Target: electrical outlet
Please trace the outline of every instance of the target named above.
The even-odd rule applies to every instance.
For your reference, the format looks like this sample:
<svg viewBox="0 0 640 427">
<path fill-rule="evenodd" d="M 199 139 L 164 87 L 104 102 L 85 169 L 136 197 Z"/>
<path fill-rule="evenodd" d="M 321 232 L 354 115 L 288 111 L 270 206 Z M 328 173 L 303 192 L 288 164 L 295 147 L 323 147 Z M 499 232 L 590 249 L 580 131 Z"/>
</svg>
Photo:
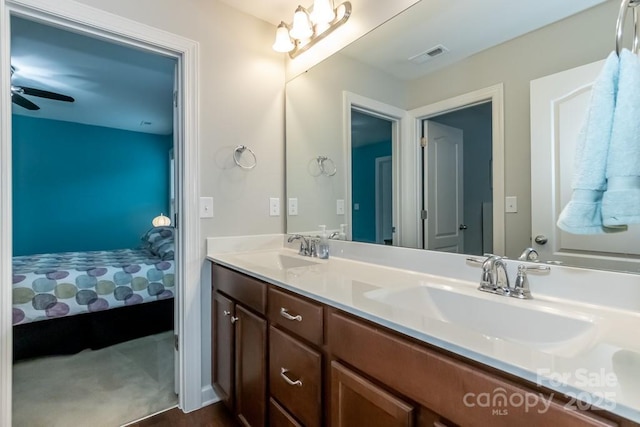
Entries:
<svg viewBox="0 0 640 427">
<path fill-rule="evenodd" d="M 296 198 L 289 198 L 288 201 L 288 215 L 290 216 L 294 216 L 298 215 L 298 199 Z"/>
<path fill-rule="evenodd" d="M 336 214 L 339 215 L 344 215 L 345 211 L 345 204 L 343 199 L 338 199 L 336 205 Z"/>
<path fill-rule="evenodd" d="M 508 213 L 517 213 L 517 197 L 515 196 L 508 196 L 506 197 L 505 198 L 505 212 Z"/>
<path fill-rule="evenodd" d="M 211 197 L 200 197 L 200 218 L 213 218 L 214 216 L 213 202 L 213 198 Z"/>
<path fill-rule="evenodd" d="M 272 216 L 279 216 L 280 214 L 280 199 L 278 198 L 270 198 L 269 201 L 269 215 Z"/>
</svg>

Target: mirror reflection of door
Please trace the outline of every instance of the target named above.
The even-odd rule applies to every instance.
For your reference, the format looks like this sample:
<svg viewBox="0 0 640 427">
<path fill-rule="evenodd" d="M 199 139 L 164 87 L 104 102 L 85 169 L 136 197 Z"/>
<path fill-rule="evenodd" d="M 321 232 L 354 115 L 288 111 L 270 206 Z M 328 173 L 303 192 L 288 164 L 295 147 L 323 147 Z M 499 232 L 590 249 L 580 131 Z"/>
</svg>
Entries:
<svg viewBox="0 0 640 427">
<path fill-rule="evenodd" d="M 393 173 L 392 164 L 393 146 L 392 121 L 357 109 L 351 108 L 351 151 L 352 191 L 352 241 L 383 244 L 389 245 L 393 244 L 393 189 L 392 179 Z"/>
<path fill-rule="evenodd" d="M 423 153 L 423 240 L 425 249 L 480 255 L 493 252 L 492 179 L 492 105 L 490 101 L 434 116 L 423 121 L 423 137 L 426 144 Z"/>
</svg>

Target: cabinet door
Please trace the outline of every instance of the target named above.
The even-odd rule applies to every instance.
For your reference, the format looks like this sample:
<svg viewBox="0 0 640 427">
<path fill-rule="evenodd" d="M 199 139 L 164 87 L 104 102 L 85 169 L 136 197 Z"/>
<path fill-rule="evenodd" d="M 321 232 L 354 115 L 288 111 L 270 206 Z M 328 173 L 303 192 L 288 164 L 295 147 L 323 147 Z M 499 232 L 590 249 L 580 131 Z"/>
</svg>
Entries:
<svg viewBox="0 0 640 427">
<path fill-rule="evenodd" d="M 213 324 L 212 330 L 213 334 L 212 365 L 213 382 L 216 393 L 226 405 L 228 408 L 233 409 L 234 399 L 234 360 L 233 353 L 234 327 L 232 321 L 235 315 L 233 302 L 219 293 L 215 292 L 212 302 Z"/>
<path fill-rule="evenodd" d="M 401 400 L 362 377 L 346 368 L 334 360 L 331 364 L 331 418 L 333 427 L 354 427 L 358 426 L 379 427 L 406 427 L 414 425 L 414 407 Z"/>
<path fill-rule="evenodd" d="M 264 426 L 266 421 L 267 381 L 266 355 L 267 351 L 267 324 L 266 320 L 256 316 L 240 305 L 236 305 L 236 313 L 237 319 L 235 323 L 236 379 L 236 412 L 244 425 L 255 427 Z"/>
</svg>

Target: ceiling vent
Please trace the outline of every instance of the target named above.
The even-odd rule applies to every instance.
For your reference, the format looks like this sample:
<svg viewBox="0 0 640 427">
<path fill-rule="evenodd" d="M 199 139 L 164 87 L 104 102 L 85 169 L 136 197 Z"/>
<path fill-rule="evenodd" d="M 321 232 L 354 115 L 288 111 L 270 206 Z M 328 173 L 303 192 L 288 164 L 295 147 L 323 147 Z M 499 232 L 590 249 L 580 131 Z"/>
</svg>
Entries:
<svg viewBox="0 0 640 427">
<path fill-rule="evenodd" d="M 411 62 L 418 64 L 422 64 L 428 61 L 449 51 L 450 50 L 442 45 L 438 45 L 423 52 L 413 56 L 408 59 Z"/>
</svg>

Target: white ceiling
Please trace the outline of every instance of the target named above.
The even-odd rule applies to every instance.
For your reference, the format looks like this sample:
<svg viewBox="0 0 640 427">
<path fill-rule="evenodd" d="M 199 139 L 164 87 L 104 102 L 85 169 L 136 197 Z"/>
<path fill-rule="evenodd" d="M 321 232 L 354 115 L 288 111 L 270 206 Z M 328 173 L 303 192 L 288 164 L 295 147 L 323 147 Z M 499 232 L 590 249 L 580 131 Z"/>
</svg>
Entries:
<svg viewBox="0 0 640 427">
<path fill-rule="evenodd" d="M 76 98 L 74 104 L 26 96 L 42 108 L 33 112 L 14 105 L 13 112 L 19 114 L 152 133 L 167 134 L 172 132 L 172 102 L 174 59 L 129 48 L 12 16 L 11 58 L 16 70 L 11 83 L 62 93 Z M 509 0 L 423 0 L 346 48 L 342 52 L 405 80 L 423 75 L 482 50 L 601 3 L 606 0 L 540 0 L 524 2 Z M 218 0 L 276 26 L 282 19 L 289 23 L 300 0 Z M 439 44 L 445 45 L 451 51 L 421 65 L 410 63 L 408 58 Z M 313 4 L 310 0 L 302 5 Z"/>
<path fill-rule="evenodd" d="M 11 62 L 16 70 L 12 78 L 12 85 L 24 86 L 61 93 L 73 97 L 76 101 L 71 103 L 24 95 L 39 106 L 41 110 L 31 111 L 13 104 L 13 113 L 27 116 L 74 122 L 158 134 L 172 134 L 172 103 L 175 59 L 153 54 L 16 17 L 11 18 Z"/>
</svg>

